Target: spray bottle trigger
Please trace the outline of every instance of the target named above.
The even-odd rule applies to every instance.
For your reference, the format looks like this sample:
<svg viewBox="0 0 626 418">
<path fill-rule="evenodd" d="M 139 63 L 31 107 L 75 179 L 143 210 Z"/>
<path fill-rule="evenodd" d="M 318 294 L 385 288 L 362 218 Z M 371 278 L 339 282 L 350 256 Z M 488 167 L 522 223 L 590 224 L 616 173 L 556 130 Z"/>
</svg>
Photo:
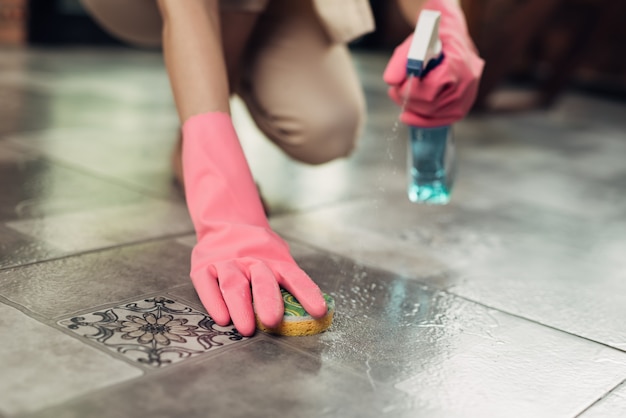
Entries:
<svg viewBox="0 0 626 418">
<path fill-rule="evenodd" d="M 412 41 L 408 53 L 407 74 L 422 78 L 429 72 L 441 63 L 444 58 L 441 42 L 439 38 L 439 24 L 441 17 L 441 12 L 426 9 L 421 12 L 417 23 L 415 29 Z"/>
</svg>

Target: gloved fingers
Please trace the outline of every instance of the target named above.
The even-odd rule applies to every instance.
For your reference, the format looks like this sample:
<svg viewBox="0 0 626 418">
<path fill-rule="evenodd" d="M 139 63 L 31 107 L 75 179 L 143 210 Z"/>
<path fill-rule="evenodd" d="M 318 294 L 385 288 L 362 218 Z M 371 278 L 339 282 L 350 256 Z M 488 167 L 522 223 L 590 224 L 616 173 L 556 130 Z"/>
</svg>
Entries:
<svg viewBox="0 0 626 418">
<path fill-rule="evenodd" d="M 428 82 L 421 80 L 415 79 L 406 82 L 397 87 L 393 86 L 388 89 L 388 96 L 403 109 L 417 113 L 433 113 L 435 109 L 442 100 L 446 100 L 450 97 L 459 97 L 455 95 L 457 86 L 450 82 L 439 84 Z"/>
<path fill-rule="evenodd" d="M 408 110 L 402 112 L 399 119 L 403 123 L 410 126 L 433 127 L 449 125 L 460 120 L 465 116 L 468 106 L 463 105 L 453 102 L 454 103 L 445 104 L 439 107 L 433 107 L 428 109 L 428 113 L 418 113 Z"/>
<path fill-rule="evenodd" d="M 408 52 L 413 35 L 410 35 L 406 40 L 396 47 L 383 73 L 383 80 L 388 84 L 394 86 L 402 83 L 407 79 L 406 69 L 408 61 Z"/>
<path fill-rule="evenodd" d="M 284 312 L 284 305 L 277 279 L 271 269 L 265 264 L 261 262 L 256 262 L 248 267 L 252 289 L 252 295 L 256 314 L 261 322 L 266 326 L 271 328 L 276 326 L 281 322 Z"/>
<path fill-rule="evenodd" d="M 432 102 L 415 99 L 407 99 L 401 95 L 400 89 L 394 87 L 390 87 L 388 93 L 389 97 L 401 107 L 401 114 L 400 119 L 403 123 L 415 126 L 421 126 L 426 127 L 440 125 L 442 124 L 438 121 L 423 123 L 421 121 L 428 121 L 439 116 L 436 112 L 436 104 Z"/>
<path fill-rule="evenodd" d="M 456 90 L 460 80 L 455 72 L 450 70 L 449 65 L 450 60 L 446 57 L 439 66 L 432 70 L 423 78 L 412 77 L 412 79 L 408 79 L 401 87 L 403 90 L 402 94 L 409 97 L 411 100 L 415 100 L 431 102 L 435 102 L 443 99 L 452 92 Z"/>
<path fill-rule="evenodd" d="M 223 262 L 216 265 L 216 269 L 220 288 L 223 299 L 228 309 L 230 316 L 235 327 L 242 336 L 250 336 L 254 334 L 256 326 L 252 303 L 250 284 L 248 277 L 236 262 Z"/>
<path fill-rule="evenodd" d="M 403 112 L 400 116 L 400 121 L 404 124 L 411 126 L 416 126 L 428 128 L 449 125 L 461 119 L 463 115 L 460 116 L 456 115 L 452 116 L 446 115 L 445 116 L 439 115 L 430 117 L 428 116 L 424 116 L 409 112 Z"/>
<path fill-rule="evenodd" d="M 306 273 L 295 264 L 288 263 L 284 263 L 274 269 L 278 277 L 279 284 L 295 297 L 305 310 L 314 318 L 320 318 L 327 314 L 327 306 L 320 289 Z"/>
<path fill-rule="evenodd" d="M 191 277 L 194 287 L 203 305 L 211 317 L 218 325 L 225 326 L 229 324 L 231 320 L 228 309 L 223 299 L 215 273 L 211 267 L 205 267 L 192 272 Z"/>
<path fill-rule="evenodd" d="M 478 86 L 478 79 L 467 79 L 455 81 L 451 78 L 439 85 L 427 81 L 429 74 L 425 80 L 416 80 L 399 87 L 390 87 L 388 91 L 389 97 L 401 106 L 403 111 L 400 118 L 403 123 L 418 126 L 428 127 L 448 125 L 462 119 L 470 109 L 476 95 Z M 410 93 L 407 87 L 411 83 Z"/>
</svg>

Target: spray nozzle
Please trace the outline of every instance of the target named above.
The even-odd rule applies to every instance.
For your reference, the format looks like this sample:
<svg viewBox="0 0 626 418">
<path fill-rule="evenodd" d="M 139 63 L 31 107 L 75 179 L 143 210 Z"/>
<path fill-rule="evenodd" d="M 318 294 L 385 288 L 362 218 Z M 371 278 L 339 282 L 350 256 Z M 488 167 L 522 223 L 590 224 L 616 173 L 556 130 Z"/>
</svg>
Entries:
<svg viewBox="0 0 626 418">
<path fill-rule="evenodd" d="M 422 10 L 419 16 L 412 41 L 409 50 L 407 68 L 407 74 L 419 77 L 423 77 L 443 60 L 442 46 L 439 37 L 439 24 L 441 16 L 441 12 L 432 10 Z"/>
</svg>

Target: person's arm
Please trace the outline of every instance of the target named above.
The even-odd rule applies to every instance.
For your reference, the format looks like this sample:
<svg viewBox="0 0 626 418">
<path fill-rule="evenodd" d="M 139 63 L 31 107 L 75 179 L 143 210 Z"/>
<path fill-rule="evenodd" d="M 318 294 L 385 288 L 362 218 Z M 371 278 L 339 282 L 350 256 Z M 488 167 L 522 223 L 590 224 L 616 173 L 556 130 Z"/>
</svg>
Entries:
<svg viewBox="0 0 626 418">
<path fill-rule="evenodd" d="M 255 314 L 266 327 L 272 328 L 282 320 L 284 311 L 280 288 L 284 288 L 292 294 L 312 316 L 319 318 L 327 314 L 327 307 L 319 287 L 297 265 L 290 253 L 287 243 L 271 229 L 264 212 L 255 184 L 229 113 L 229 84 L 225 54 L 223 53 L 217 0 L 158 0 L 164 22 L 163 41 L 166 64 L 183 128 L 182 154 L 185 196 L 198 241 L 192 252 L 190 276 L 201 302 L 216 323 L 223 326 L 232 322 L 242 335 L 249 336 L 255 332 Z"/>
<path fill-rule="evenodd" d="M 221 39 L 218 0 L 157 0 L 164 23 L 163 32 L 163 50 L 168 73 L 180 119 L 184 123 L 189 117 L 211 111 L 229 112 L 229 86 Z"/>
</svg>

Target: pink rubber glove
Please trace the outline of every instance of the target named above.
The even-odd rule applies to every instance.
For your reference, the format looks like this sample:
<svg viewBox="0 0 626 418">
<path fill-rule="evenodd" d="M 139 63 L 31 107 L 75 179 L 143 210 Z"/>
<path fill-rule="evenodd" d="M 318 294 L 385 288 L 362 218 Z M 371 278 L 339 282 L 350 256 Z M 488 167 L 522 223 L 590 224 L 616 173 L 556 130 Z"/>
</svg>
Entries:
<svg viewBox="0 0 626 418">
<path fill-rule="evenodd" d="M 283 317 L 284 307 L 279 286 L 291 292 L 313 317 L 322 317 L 327 313 L 327 308 L 320 289 L 297 265 L 290 254 L 288 246 L 270 227 L 263 210 L 258 192 L 229 114 L 212 112 L 190 117 L 183 126 L 183 166 L 187 204 L 196 232 L 198 241 L 192 252 L 191 267 L 191 279 L 202 302 L 209 314 L 218 325 L 227 325 L 231 321 L 243 336 L 253 335 L 256 327 L 254 311 L 263 324 L 270 327 L 276 326 Z"/>
<path fill-rule="evenodd" d="M 441 11 L 439 34 L 441 40 L 444 57 L 442 63 L 428 73 L 423 79 L 413 78 L 412 82 L 408 83 L 406 70 L 409 49 L 413 35 L 409 36 L 405 41 L 396 48 L 384 72 L 383 79 L 390 87 L 387 94 L 400 106 L 405 106 L 400 118 L 403 123 L 413 126 L 431 127 L 448 125 L 461 119 L 468 113 L 475 100 L 484 62 L 478 55 L 475 47 L 469 35 L 462 9 L 451 0 L 429 0 L 423 8 Z"/>
</svg>

